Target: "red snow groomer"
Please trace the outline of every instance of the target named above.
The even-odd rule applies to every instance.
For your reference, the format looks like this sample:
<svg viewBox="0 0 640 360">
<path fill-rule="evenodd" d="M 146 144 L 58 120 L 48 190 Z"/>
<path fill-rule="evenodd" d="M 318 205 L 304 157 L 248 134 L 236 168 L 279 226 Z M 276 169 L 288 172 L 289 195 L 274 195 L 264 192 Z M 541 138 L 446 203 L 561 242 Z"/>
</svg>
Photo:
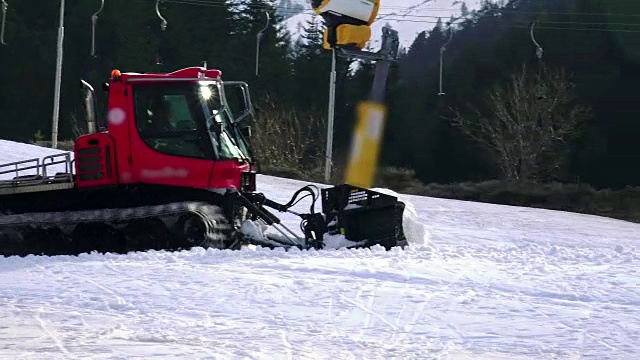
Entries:
<svg viewBox="0 0 640 360">
<path fill-rule="evenodd" d="M 38 255 L 75 254 L 94 251 L 123 253 L 130 251 L 187 249 L 196 246 L 235 249 L 250 244 L 272 247 L 324 248 L 327 235 L 344 236 L 348 247 L 367 247 L 378 244 L 387 248 L 404 245 L 406 241 L 402 228 L 403 203 L 392 196 L 345 184 L 319 190 L 311 185 L 299 189 L 287 204 L 278 204 L 256 190 L 256 175 L 247 121 L 253 113 L 248 86 L 245 82 L 226 82 L 221 80 L 221 71 L 196 66 L 165 74 L 112 72 L 110 80 L 102 86 L 108 93 L 108 109 L 104 121 L 99 121 L 96 112 L 96 98 L 93 88 L 83 80 L 88 133 L 75 139 L 73 151 L 0 165 L 0 194 L 0 255 Z M 287 227 L 267 207 L 281 212 L 288 211 L 299 198 L 308 194 L 313 203 L 308 214 L 293 213 L 301 218 L 299 235 Z M 232 111 L 224 91 L 238 93 L 238 110 Z M 278 229 L 280 233 L 267 235 L 262 231 L 265 225 Z M 322 212 L 315 212 L 313 204 L 321 200 Z"/>
</svg>

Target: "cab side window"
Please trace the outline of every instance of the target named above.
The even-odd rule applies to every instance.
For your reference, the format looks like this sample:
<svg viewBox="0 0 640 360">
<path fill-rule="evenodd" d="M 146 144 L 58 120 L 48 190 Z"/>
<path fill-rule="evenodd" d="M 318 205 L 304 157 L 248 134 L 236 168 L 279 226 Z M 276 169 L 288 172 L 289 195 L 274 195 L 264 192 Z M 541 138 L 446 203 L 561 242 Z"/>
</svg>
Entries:
<svg viewBox="0 0 640 360">
<path fill-rule="evenodd" d="M 198 120 L 194 113 L 194 106 L 190 102 L 188 89 L 171 89 L 163 88 L 159 89 L 142 86 L 134 88 L 134 102 L 136 118 L 135 120 L 139 135 L 146 145 L 163 154 L 200 159 L 212 159 L 213 153 L 210 143 L 203 141 L 208 138 L 201 136 L 207 132 L 202 126 L 198 126 Z"/>
</svg>

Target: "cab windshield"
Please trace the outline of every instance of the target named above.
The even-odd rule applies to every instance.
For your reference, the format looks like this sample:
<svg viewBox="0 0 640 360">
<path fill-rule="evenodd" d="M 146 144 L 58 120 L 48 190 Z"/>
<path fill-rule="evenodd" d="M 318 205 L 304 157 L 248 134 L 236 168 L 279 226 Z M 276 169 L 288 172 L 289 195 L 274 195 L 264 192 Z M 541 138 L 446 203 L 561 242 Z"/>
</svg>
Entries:
<svg viewBox="0 0 640 360">
<path fill-rule="evenodd" d="M 196 83 L 164 83 L 154 82 L 137 84 L 133 88 L 134 102 L 137 128 L 142 139 L 147 145 L 162 153 L 170 155 L 204 159 L 237 160 L 249 159 L 247 154 L 241 150 L 241 145 L 234 135 L 233 126 L 221 98 L 220 84 L 212 81 L 204 81 Z"/>
</svg>

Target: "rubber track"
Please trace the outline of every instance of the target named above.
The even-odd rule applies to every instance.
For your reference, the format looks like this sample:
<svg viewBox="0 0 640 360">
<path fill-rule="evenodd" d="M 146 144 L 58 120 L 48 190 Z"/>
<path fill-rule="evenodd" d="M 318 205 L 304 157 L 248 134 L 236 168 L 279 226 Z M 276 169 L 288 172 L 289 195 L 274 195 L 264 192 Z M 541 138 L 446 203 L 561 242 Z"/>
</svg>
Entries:
<svg viewBox="0 0 640 360">
<path fill-rule="evenodd" d="M 178 216 L 192 213 L 201 217 L 213 232 L 210 232 L 210 239 L 216 241 L 225 240 L 224 230 L 228 230 L 232 227 L 227 221 L 219 207 L 214 205 L 202 202 L 178 202 L 159 205 L 128 208 L 117 208 L 77 211 L 49 212 L 18 214 L 0 215 L 0 228 L 10 226 L 22 226 L 41 225 L 63 226 L 89 222 L 129 222 L 135 220 L 153 217 L 172 216 Z"/>
</svg>

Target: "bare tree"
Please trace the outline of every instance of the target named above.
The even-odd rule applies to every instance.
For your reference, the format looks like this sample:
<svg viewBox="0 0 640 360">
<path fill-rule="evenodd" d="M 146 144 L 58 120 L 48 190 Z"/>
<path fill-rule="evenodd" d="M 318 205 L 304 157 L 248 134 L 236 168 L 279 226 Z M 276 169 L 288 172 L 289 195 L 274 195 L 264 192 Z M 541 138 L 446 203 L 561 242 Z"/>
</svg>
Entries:
<svg viewBox="0 0 640 360">
<path fill-rule="evenodd" d="M 293 170 L 301 173 L 316 170 L 322 163 L 323 157 L 322 153 L 324 137 L 322 136 L 325 125 L 324 118 L 311 113 L 301 114 L 294 109 L 284 109 L 267 98 L 261 102 L 260 110 L 253 125 L 252 143 L 255 150 L 255 155 L 266 169 Z"/>
<path fill-rule="evenodd" d="M 476 116 L 470 116 L 454 109 L 453 124 L 459 127 L 463 133 L 486 147 L 501 170 L 504 177 L 510 180 L 534 180 L 544 176 L 553 176 L 558 175 L 566 161 L 568 150 L 567 140 L 573 135 L 578 125 L 591 116 L 591 108 L 578 103 L 573 84 L 569 82 L 564 69 L 554 70 L 543 69 L 537 72 L 529 72 L 524 64 L 520 72 L 512 74 L 509 83 L 494 87 L 488 94 L 486 115 L 475 109 Z"/>
</svg>

